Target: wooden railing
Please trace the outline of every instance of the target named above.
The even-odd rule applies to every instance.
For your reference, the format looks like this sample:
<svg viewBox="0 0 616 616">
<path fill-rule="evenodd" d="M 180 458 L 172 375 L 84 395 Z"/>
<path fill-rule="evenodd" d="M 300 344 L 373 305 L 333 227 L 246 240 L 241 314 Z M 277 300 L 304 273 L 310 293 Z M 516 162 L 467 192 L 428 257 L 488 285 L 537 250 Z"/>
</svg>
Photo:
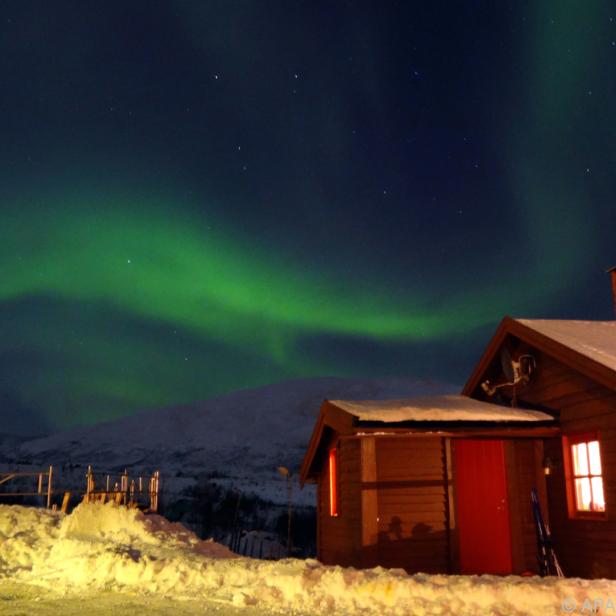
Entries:
<svg viewBox="0 0 616 616">
<path fill-rule="evenodd" d="M 86 488 L 83 494 L 83 502 L 103 502 L 112 501 L 125 506 L 142 508 L 155 513 L 159 506 L 160 484 L 160 471 L 155 471 L 150 477 L 144 476 L 130 477 L 127 470 L 115 478 L 111 473 L 94 473 L 89 465 L 86 475 Z M 47 471 L 13 471 L 0 473 L 0 486 L 13 481 L 18 481 L 23 485 L 22 479 L 30 477 L 36 480 L 36 487 L 31 490 L 23 489 L 21 485 L 14 491 L 0 491 L 0 499 L 6 497 L 33 497 L 40 496 L 45 499 L 46 507 L 55 509 L 56 505 L 52 505 L 52 494 L 64 493 L 60 511 L 67 512 L 72 491 L 53 489 L 54 469 L 50 465 Z"/>
<path fill-rule="evenodd" d="M 149 503 L 149 511 L 154 512 L 158 511 L 160 487 L 160 471 L 156 471 L 149 477 L 138 476 L 131 478 L 126 470 L 118 476 L 114 476 L 110 473 L 94 473 L 89 465 L 86 476 L 86 491 L 83 498 L 83 502 L 102 502 L 111 501 L 130 507 L 139 507 Z"/>
<path fill-rule="evenodd" d="M 37 486 L 36 491 L 0 492 L 0 497 L 10 497 L 37 496 L 46 497 L 46 507 L 51 509 L 51 499 L 53 492 L 52 486 L 53 476 L 53 466 L 50 465 L 47 471 L 14 472 L 0 473 L 0 485 L 6 484 L 13 480 L 26 477 L 32 477 L 37 479 Z M 44 480 L 46 477 L 46 486 L 44 486 Z"/>
</svg>

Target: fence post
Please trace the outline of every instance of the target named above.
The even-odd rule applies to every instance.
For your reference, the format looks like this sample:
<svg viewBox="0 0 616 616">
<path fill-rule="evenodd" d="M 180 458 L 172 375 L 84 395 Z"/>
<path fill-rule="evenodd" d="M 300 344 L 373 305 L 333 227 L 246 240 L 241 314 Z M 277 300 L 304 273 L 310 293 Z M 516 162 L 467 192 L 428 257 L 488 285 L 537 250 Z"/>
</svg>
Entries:
<svg viewBox="0 0 616 616">
<path fill-rule="evenodd" d="M 160 473 L 157 469 L 153 474 L 150 479 L 150 510 L 157 513 L 158 506 L 159 484 L 159 477 Z"/>
<path fill-rule="evenodd" d="M 92 469 L 91 465 L 88 465 L 86 477 L 86 493 L 84 501 L 86 502 L 90 502 L 90 496 L 94 489 L 94 482 L 92 474 Z"/>
<path fill-rule="evenodd" d="M 47 503 L 47 508 L 51 508 L 52 483 L 53 471 L 53 466 L 50 465 L 49 468 L 48 474 L 48 478 Z"/>
</svg>

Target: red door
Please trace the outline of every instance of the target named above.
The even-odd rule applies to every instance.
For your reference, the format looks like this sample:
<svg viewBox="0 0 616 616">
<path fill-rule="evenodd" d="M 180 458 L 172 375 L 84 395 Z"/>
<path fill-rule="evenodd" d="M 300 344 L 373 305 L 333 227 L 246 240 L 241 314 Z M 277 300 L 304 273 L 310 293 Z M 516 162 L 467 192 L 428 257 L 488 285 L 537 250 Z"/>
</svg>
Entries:
<svg viewBox="0 0 616 616">
<path fill-rule="evenodd" d="M 459 536 L 460 562 L 461 573 L 473 574 L 478 573 L 507 574 L 512 572 L 509 515 L 503 441 L 499 440 L 465 440 L 454 440 L 455 472 L 455 487 Z"/>
</svg>

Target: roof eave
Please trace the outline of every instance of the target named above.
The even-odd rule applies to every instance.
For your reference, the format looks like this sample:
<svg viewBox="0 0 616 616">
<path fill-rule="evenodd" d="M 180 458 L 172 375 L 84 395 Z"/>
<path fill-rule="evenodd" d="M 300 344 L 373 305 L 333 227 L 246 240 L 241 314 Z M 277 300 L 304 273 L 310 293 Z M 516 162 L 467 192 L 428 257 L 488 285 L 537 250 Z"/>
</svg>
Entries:
<svg viewBox="0 0 616 616">
<path fill-rule="evenodd" d="M 502 343 L 508 332 L 508 327 L 514 320 L 509 316 L 505 316 L 501 321 L 497 329 L 493 335 L 489 343 L 462 390 L 461 394 L 471 397 L 472 392 L 476 389 L 482 376 L 485 372 L 492 360 L 496 352 Z"/>
<path fill-rule="evenodd" d="M 440 426 L 423 427 L 419 426 L 407 427 L 360 427 L 350 436 L 355 437 L 362 437 L 370 435 L 399 436 L 436 436 L 444 438 L 541 438 L 549 438 L 560 435 L 561 431 L 559 426 L 554 424 L 535 425 L 524 426 L 513 426 L 501 424 L 491 425 L 475 425 L 455 426 L 448 424 Z"/>
<path fill-rule="evenodd" d="M 352 428 L 355 418 L 347 412 L 331 404 L 328 400 L 324 400 L 321 405 L 319 416 L 312 433 L 309 445 L 300 468 L 299 478 L 300 486 L 316 479 L 313 469 L 316 455 L 322 440 L 325 428 L 329 427 L 341 434 L 345 434 L 352 433 Z"/>
</svg>

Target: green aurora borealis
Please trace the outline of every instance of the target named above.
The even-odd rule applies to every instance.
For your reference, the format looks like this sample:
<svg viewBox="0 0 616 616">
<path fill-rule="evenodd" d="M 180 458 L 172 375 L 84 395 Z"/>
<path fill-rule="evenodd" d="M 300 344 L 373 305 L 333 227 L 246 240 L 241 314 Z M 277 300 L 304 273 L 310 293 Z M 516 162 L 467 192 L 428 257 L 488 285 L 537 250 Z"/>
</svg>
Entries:
<svg viewBox="0 0 616 616">
<path fill-rule="evenodd" d="M 490 332 L 504 314 L 540 317 L 611 318 L 608 283 L 601 270 L 615 260 L 611 237 L 614 226 L 616 109 L 616 14 L 567 2 L 504 9 L 464 7 L 443 18 L 436 8 L 314 8 L 300 3 L 296 13 L 275 2 L 267 15 L 219 3 L 170 3 L 176 10 L 136 2 L 130 9 L 113 2 L 100 11 L 87 2 L 77 18 L 65 2 L 52 11 L 35 2 L 5 7 L 2 70 L 11 95 L 3 100 L 1 127 L 5 136 L 0 247 L 0 402 L 8 432 L 42 431 L 103 420 L 150 407 L 185 402 L 267 382 L 321 375 L 357 376 L 406 375 L 462 382 Z M 313 35 L 325 19 L 329 25 L 317 45 Z M 459 24 L 474 24 L 472 31 L 461 33 Z"/>
</svg>

